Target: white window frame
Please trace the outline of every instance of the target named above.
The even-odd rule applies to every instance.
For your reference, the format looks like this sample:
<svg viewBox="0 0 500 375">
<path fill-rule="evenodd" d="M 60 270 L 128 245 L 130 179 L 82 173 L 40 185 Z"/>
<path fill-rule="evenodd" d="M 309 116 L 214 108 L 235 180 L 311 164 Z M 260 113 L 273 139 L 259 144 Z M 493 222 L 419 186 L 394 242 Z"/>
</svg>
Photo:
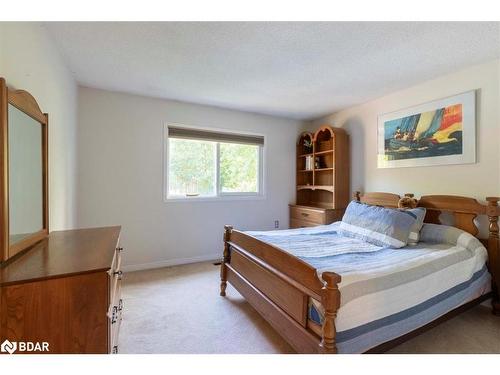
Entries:
<svg viewBox="0 0 500 375">
<path fill-rule="evenodd" d="M 244 135 L 261 136 L 266 138 L 265 134 L 253 133 L 208 127 L 204 127 L 174 123 L 165 123 L 163 130 L 163 198 L 164 202 L 187 202 L 245 200 L 258 200 L 265 199 L 265 169 L 266 141 L 263 146 L 259 146 L 259 169 L 257 177 L 257 182 L 258 192 L 222 192 L 221 187 L 219 168 L 220 160 L 220 142 L 216 142 L 216 156 L 215 165 L 216 179 L 215 183 L 216 187 L 215 196 L 191 196 L 169 195 L 169 183 L 168 179 L 169 173 L 169 164 L 170 156 L 168 130 L 169 127 L 179 127 L 216 132 Z"/>
</svg>

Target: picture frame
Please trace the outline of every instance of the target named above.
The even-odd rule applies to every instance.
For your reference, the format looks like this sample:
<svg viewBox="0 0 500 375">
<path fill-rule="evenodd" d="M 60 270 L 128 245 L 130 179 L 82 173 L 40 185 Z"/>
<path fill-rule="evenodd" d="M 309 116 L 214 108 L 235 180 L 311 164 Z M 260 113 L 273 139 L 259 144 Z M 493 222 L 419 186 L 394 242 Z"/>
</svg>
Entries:
<svg viewBox="0 0 500 375">
<path fill-rule="evenodd" d="M 476 163 L 476 89 L 467 92 L 397 111 L 378 116 L 377 153 L 377 168 L 413 167 Z"/>
</svg>

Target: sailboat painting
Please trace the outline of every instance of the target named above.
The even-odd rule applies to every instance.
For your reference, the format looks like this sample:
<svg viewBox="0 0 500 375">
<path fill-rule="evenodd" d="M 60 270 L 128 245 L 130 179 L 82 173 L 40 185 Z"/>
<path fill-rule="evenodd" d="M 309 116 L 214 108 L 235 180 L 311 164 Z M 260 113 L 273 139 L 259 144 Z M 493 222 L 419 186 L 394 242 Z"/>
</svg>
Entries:
<svg viewBox="0 0 500 375">
<path fill-rule="evenodd" d="M 475 163 L 475 91 L 467 93 L 429 103 L 406 110 L 384 115 L 379 117 L 378 136 L 379 147 L 378 168 L 403 167 L 450 164 Z"/>
</svg>

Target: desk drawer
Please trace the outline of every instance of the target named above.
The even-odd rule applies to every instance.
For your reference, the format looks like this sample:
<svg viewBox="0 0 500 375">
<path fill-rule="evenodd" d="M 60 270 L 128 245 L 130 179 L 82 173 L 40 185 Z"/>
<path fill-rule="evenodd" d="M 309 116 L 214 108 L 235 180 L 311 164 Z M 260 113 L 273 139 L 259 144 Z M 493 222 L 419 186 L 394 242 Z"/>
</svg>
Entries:
<svg viewBox="0 0 500 375">
<path fill-rule="evenodd" d="M 316 210 L 311 208 L 292 206 L 290 208 L 290 218 L 296 220 L 306 221 L 318 224 L 324 224 L 326 219 L 325 212 L 320 210 Z"/>
<path fill-rule="evenodd" d="M 320 224 L 312 222 L 311 222 L 304 220 L 300 220 L 291 218 L 290 221 L 290 227 L 291 229 L 298 228 L 302 228 L 316 226 Z"/>
</svg>

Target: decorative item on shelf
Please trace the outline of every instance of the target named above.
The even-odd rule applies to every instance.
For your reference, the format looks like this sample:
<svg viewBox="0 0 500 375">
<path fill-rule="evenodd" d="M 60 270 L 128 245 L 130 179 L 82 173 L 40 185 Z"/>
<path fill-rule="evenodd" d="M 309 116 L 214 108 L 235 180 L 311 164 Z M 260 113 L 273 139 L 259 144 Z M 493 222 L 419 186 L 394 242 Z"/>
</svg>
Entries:
<svg viewBox="0 0 500 375">
<path fill-rule="evenodd" d="M 321 167 L 321 162 L 320 157 L 315 157 L 315 166 L 314 164 L 315 169 L 320 169 Z"/>
<path fill-rule="evenodd" d="M 308 153 L 312 153 L 313 151 L 313 145 L 312 140 L 306 139 L 304 139 L 303 146 L 304 144 L 304 149 L 306 154 Z"/>
<path fill-rule="evenodd" d="M 312 170 L 313 168 L 313 156 L 311 155 L 307 155 L 305 159 L 305 170 Z"/>
</svg>

